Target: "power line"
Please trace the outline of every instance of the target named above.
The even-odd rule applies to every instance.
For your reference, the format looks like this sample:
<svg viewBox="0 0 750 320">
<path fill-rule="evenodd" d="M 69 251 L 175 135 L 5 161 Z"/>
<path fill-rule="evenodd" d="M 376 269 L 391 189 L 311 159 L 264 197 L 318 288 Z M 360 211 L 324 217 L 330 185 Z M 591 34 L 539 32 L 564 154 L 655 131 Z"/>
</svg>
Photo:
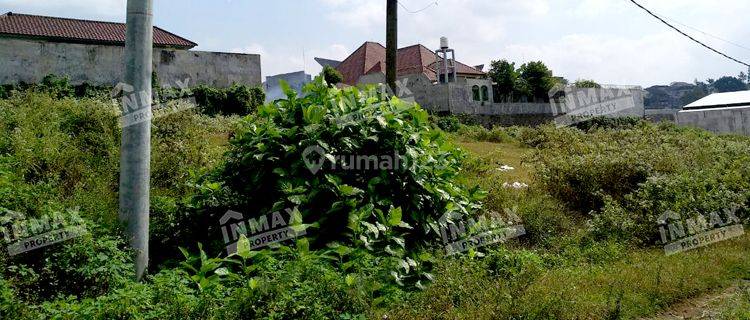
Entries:
<svg viewBox="0 0 750 320">
<path fill-rule="evenodd" d="M 750 68 L 750 64 L 744 62 L 730 56 L 711 47 L 696 39 L 669 23 L 659 16 L 655 14 L 634 0 L 628 0 L 631 2 L 648 13 L 648 14 L 652 16 L 684 36 L 704 47 L 726 58 L 738 63 L 746 66 Z"/>
<path fill-rule="evenodd" d="M 685 24 L 678 21 L 674 19 L 661 14 L 657 14 L 667 20 L 669 20 L 675 23 L 683 26 L 705 35 L 713 38 L 730 44 L 748 51 L 750 51 L 750 48 L 734 42 L 709 33 L 703 31 Z"/>
<path fill-rule="evenodd" d="M 409 10 L 408 8 L 399 1 L 396 2 L 407 12 L 411 14 L 415 14 L 426 10 L 432 7 L 432 6 L 436 6 L 438 5 L 438 1 L 435 1 L 435 2 L 428 5 L 421 9 L 414 11 Z"/>
</svg>

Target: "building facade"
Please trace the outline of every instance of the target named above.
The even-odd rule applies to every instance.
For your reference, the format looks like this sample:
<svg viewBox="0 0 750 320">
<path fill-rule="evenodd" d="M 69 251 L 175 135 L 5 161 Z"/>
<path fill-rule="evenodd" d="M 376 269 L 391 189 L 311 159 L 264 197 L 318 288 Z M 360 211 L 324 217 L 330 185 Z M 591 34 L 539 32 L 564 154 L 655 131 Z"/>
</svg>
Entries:
<svg viewBox="0 0 750 320">
<path fill-rule="evenodd" d="M 73 84 L 87 83 L 97 85 L 115 85 L 124 78 L 125 24 L 121 23 L 83 20 L 20 14 L 10 12 L 0 16 L 0 67 L 0 84 L 19 83 L 38 83 L 48 74 L 68 76 Z M 154 41 L 153 66 L 161 84 L 174 86 L 178 81 L 192 86 L 202 84 L 218 87 L 226 87 L 235 83 L 249 85 L 261 85 L 260 55 L 254 54 L 240 54 L 189 50 L 195 47 L 196 43 L 154 26 Z"/>
</svg>

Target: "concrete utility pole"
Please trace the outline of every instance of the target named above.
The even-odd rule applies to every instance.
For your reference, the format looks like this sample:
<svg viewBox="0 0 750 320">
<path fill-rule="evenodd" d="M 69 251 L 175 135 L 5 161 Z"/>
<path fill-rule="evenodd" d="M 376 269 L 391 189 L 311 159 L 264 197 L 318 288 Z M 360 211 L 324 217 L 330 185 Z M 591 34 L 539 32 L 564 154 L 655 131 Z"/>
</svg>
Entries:
<svg viewBox="0 0 750 320">
<path fill-rule="evenodd" d="M 151 84 L 152 68 L 153 32 L 152 23 L 152 0 L 127 0 L 127 21 L 125 63 L 125 83 L 132 85 L 136 95 L 144 98 L 139 108 L 147 108 L 148 120 L 123 127 L 122 132 L 120 164 L 119 207 L 119 220 L 126 223 L 130 246 L 136 251 L 136 274 L 137 280 L 141 280 L 146 271 L 148 264 L 149 251 L 148 242 L 149 238 L 150 152 L 151 120 L 150 122 L 152 91 Z M 126 104 L 126 97 L 123 97 L 123 113 L 129 112 L 129 108 Z"/>
<path fill-rule="evenodd" d="M 397 44 L 398 23 L 397 0 L 387 0 L 387 14 L 386 37 L 386 83 L 391 88 L 392 92 L 396 93 L 397 63 Z"/>
</svg>

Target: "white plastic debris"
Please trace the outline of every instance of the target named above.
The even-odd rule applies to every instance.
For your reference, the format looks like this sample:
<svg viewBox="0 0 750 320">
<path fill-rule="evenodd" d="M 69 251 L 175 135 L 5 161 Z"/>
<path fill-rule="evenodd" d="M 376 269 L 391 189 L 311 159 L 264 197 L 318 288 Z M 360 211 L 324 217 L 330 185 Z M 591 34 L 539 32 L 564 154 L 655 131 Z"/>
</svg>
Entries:
<svg viewBox="0 0 750 320">
<path fill-rule="evenodd" d="M 503 182 L 503 187 L 506 188 L 520 189 L 527 188 L 528 186 L 527 184 L 520 182 L 514 182 L 511 184 L 510 184 L 506 182 L 504 184 Z"/>
<path fill-rule="evenodd" d="M 496 169 L 502 172 L 506 172 L 508 171 L 515 170 L 515 168 L 507 165 L 504 165 Z"/>
</svg>

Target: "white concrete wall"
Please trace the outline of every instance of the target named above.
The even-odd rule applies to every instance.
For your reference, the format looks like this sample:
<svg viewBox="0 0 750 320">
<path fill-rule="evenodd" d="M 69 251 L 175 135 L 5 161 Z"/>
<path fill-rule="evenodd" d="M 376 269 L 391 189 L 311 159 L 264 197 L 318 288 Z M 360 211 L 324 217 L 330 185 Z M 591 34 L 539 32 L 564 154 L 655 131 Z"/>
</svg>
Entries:
<svg viewBox="0 0 750 320">
<path fill-rule="evenodd" d="M 677 123 L 680 125 L 698 127 L 716 133 L 733 133 L 737 134 L 750 135 L 750 107 L 726 107 L 726 108 L 683 110 L 677 113 Z"/>
<path fill-rule="evenodd" d="M 114 85 L 122 81 L 124 70 L 124 46 L 111 46 L 63 43 L 4 38 L 0 39 L 0 84 L 23 82 L 38 83 L 48 74 L 67 75 L 73 84 L 79 84 L 85 82 L 98 85 Z M 254 54 L 242 54 L 164 49 L 154 49 L 154 69 L 157 73 L 161 84 L 175 86 L 176 82 L 190 78 L 189 85 L 204 84 L 219 87 L 226 87 L 234 83 L 253 85 L 261 85 L 260 55 Z"/>
</svg>

